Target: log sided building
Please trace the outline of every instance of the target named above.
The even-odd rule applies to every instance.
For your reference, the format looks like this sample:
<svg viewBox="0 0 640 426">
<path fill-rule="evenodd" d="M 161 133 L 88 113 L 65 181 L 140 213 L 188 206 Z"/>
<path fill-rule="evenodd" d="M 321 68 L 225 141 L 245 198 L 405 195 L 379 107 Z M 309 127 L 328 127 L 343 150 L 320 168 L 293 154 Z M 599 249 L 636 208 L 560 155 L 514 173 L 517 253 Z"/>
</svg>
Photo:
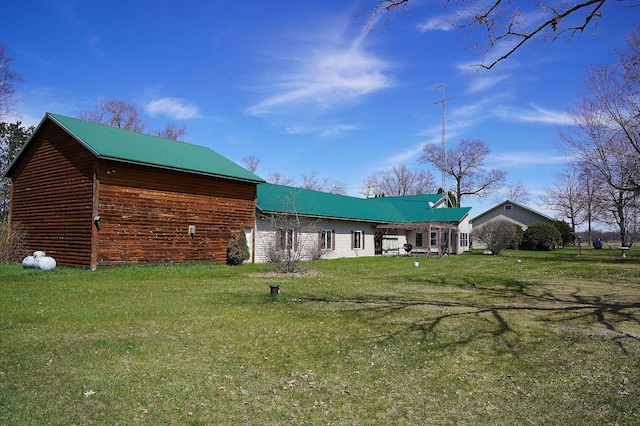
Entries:
<svg viewBox="0 0 640 426">
<path fill-rule="evenodd" d="M 19 223 L 26 232 L 26 245 L 29 250 L 44 250 L 61 265 L 91 268 L 128 263 L 150 263 L 194 261 L 225 262 L 228 243 L 231 235 L 245 228 L 253 228 L 255 220 L 256 188 L 262 179 L 208 148 L 83 121 L 78 119 L 47 113 L 26 145 L 4 174 L 12 180 L 11 191 L 10 220 Z"/>
</svg>

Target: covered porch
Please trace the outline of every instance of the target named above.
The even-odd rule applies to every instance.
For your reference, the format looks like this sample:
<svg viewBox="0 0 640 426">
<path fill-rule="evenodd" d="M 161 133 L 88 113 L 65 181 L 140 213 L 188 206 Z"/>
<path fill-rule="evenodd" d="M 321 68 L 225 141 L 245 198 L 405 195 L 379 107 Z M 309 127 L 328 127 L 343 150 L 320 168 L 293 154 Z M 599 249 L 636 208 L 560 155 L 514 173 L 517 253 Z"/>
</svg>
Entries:
<svg viewBox="0 0 640 426">
<path fill-rule="evenodd" d="M 390 223 L 377 225 L 376 229 L 384 235 L 390 231 L 404 231 L 406 236 L 406 243 L 411 245 L 411 249 L 402 247 L 397 252 L 397 254 L 432 256 L 436 255 L 440 256 L 459 253 L 459 230 L 457 224 L 442 222 L 436 222 L 422 223 Z"/>
</svg>

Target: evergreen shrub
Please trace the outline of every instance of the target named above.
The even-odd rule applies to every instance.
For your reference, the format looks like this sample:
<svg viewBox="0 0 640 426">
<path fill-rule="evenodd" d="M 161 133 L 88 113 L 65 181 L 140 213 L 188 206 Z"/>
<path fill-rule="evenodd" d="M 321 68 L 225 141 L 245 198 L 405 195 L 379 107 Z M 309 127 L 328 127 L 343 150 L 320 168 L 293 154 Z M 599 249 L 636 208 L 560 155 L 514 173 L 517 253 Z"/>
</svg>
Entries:
<svg viewBox="0 0 640 426">
<path fill-rule="evenodd" d="M 521 248 L 528 250 L 548 251 L 557 249 L 561 246 L 562 240 L 560 233 L 551 223 L 535 222 L 528 227 L 524 232 Z"/>
<path fill-rule="evenodd" d="M 241 264 L 245 261 L 250 259 L 250 253 L 247 242 L 246 237 L 244 230 L 240 230 L 237 234 L 233 235 L 229 242 L 227 250 L 227 264 L 232 265 L 237 265 Z"/>
</svg>

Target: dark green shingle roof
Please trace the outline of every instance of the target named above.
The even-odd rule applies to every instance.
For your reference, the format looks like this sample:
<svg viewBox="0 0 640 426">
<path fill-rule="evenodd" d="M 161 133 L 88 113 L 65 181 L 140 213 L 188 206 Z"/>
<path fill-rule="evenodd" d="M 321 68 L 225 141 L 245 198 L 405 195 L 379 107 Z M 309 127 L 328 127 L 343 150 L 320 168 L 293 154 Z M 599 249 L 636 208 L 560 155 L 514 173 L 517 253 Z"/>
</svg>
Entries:
<svg viewBox="0 0 640 426">
<path fill-rule="evenodd" d="M 402 197 L 385 197 L 365 199 L 273 184 L 260 184 L 257 188 L 257 208 L 266 213 L 295 213 L 303 215 L 317 217 L 389 223 L 435 222 L 459 222 L 468 214 L 471 208 L 430 208 L 429 202 L 436 204 L 440 199 L 442 195 L 436 194 Z"/>
<path fill-rule="evenodd" d="M 145 134 L 88 122 L 78 119 L 55 114 L 47 113 L 43 121 L 49 119 L 61 127 L 95 155 L 100 158 L 187 172 L 259 183 L 264 180 L 223 156 L 206 147 L 166 139 Z"/>
</svg>

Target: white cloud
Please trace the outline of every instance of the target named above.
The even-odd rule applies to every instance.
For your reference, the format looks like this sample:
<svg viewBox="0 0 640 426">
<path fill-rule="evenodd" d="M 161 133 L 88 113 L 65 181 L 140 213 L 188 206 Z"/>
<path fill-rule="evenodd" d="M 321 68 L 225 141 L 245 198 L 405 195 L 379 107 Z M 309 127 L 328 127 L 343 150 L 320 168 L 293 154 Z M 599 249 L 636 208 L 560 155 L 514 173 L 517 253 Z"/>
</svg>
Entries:
<svg viewBox="0 0 640 426">
<path fill-rule="evenodd" d="M 155 99 L 147 103 L 144 108 L 146 113 L 153 117 L 159 115 L 165 115 L 175 119 L 191 119 L 200 117 L 200 115 L 197 107 L 188 104 L 182 99 L 167 97 Z"/>
<path fill-rule="evenodd" d="M 420 142 L 412 147 L 409 147 L 405 150 L 394 155 L 388 157 L 385 162 L 386 163 L 385 167 L 387 168 L 400 165 L 408 162 L 416 158 L 421 154 L 424 143 Z"/>
<path fill-rule="evenodd" d="M 272 75 L 278 76 L 268 80 L 266 90 L 272 93 L 249 108 L 247 112 L 253 115 L 262 115 L 285 111 L 289 108 L 304 105 L 324 110 L 355 102 L 367 95 L 389 87 L 393 84 L 391 77 L 385 73 L 390 65 L 363 47 L 365 36 L 361 34 L 350 42 L 343 44 L 335 36 L 329 40 L 325 37 L 320 37 L 315 46 L 304 46 L 302 55 L 296 55 L 295 59 L 289 59 L 286 69 L 272 70 Z"/>
<path fill-rule="evenodd" d="M 470 83 L 468 91 L 471 93 L 476 93 L 483 92 L 489 90 L 493 88 L 499 83 L 505 80 L 511 76 L 504 74 L 500 75 L 500 74 L 483 75 L 482 77 L 477 74 L 470 78 Z"/>
<path fill-rule="evenodd" d="M 295 125 L 286 127 L 286 132 L 291 135 L 310 134 L 314 134 L 320 137 L 333 137 L 352 131 L 359 129 L 357 125 L 347 124 L 336 124 L 338 125 L 318 126 L 311 126 Z"/>
<path fill-rule="evenodd" d="M 490 158 L 491 167 L 503 168 L 506 167 L 523 167 L 533 165 L 541 165 L 560 164 L 564 163 L 568 160 L 567 156 L 560 155 L 552 153 L 548 153 L 535 151 L 521 151 L 517 152 L 507 152 L 492 154 Z"/>
<path fill-rule="evenodd" d="M 569 115 L 565 112 L 555 111 L 538 107 L 532 104 L 529 109 L 506 107 L 502 107 L 496 108 L 495 113 L 498 117 L 506 121 L 514 121 L 545 124 L 558 125 L 567 125 L 571 122 Z"/>
<path fill-rule="evenodd" d="M 451 16 L 439 16 L 428 19 L 425 23 L 418 25 L 418 30 L 421 32 L 425 32 L 437 30 L 446 31 L 450 31 L 454 28 L 450 21 Z"/>
<path fill-rule="evenodd" d="M 355 130 L 359 127 L 355 125 L 337 125 L 324 129 L 320 134 L 321 137 L 332 137 L 348 132 Z"/>
</svg>

